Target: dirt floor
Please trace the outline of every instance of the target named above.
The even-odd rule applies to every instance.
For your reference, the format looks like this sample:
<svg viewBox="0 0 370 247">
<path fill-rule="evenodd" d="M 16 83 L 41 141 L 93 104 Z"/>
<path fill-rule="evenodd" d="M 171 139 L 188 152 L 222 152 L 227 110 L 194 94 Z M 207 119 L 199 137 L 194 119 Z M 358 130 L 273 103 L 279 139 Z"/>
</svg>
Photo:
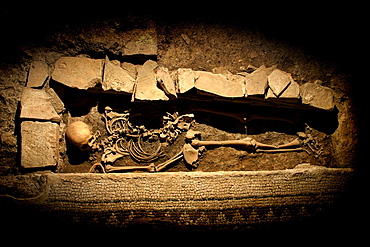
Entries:
<svg viewBox="0 0 370 247">
<path fill-rule="evenodd" d="M 123 15 L 114 17 L 64 19 L 56 19 L 48 24 L 43 23 L 41 28 L 34 26 L 35 32 L 25 40 L 17 39 L 17 42 L 3 41 L 2 47 L 0 85 L 0 106 L 1 114 L 0 125 L 1 139 L 0 174 L 16 174 L 23 171 L 19 169 L 19 110 L 18 101 L 25 82 L 30 63 L 34 60 L 40 60 L 52 65 L 62 56 L 81 56 L 95 58 L 103 58 L 107 55 L 114 59 L 142 64 L 142 58 L 129 58 L 120 55 L 121 45 L 118 39 L 122 33 L 135 28 L 155 28 L 158 35 L 158 51 L 157 62 L 171 71 L 180 68 L 208 71 L 218 67 L 224 68 L 233 73 L 247 71 L 251 65 L 256 67 L 277 65 L 278 68 L 291 74 L 295 81 L 300 85 L 307 82 L 317 82 L 334 90 L 336 109 L 334 113 L 300 112 L 302 116 L 311 116 L 308 121 L 297 122 L 295 127 L 280 122 L 262 120 L 251 122 L 246 126 L 235 119 L 215 114 L 194 112 L 196 123 L 193 128 L 202 132 L 202 140 L 221 140 L 240 139 L 249 136 L 260 142 L 277 145 L 287 143 L 295 139 L 298 131 L 310 133 L 323 148 L 323 152 L 317 159 L 306 152 L 276 153 L 253 153 L 242 148 L 228 147 L 207 148 L 200 160 L 196 171 L 265 170 L 288 169 L 302 163 L 308 163 L 330 167 L 352 167 L 356 161 L 358 144 L 358 133 L 352 87 L 355 83 L 351 76 L 345 59 L 340 57 L 326 40 L 318 41 L 312 35 L 320 36 L 324 34 L 325 26 L 315 31 L 307 29 L 308 23 L 291 30 L 284 21 L 274 28 L 269 25 L 244 23 L 237 19 L 224 20 L 212 17 L 191 19 L 179 17 Z M 101 117 L 105 106 L 109 105 L 118 110 L 130 109 L 131 105 L 123 105 L 130 99 L 121 95 L 97 95 L 96 93 L 64 88 L 51 80 L 45 87 L 52 87 L 58 93 L 63 94 L 66 111 L 63 116 L 63 123 L 68 124 L 72 118 L 82 120 L 92 125 L 94 131 L 99 130 L 103 137 L 107 134 Z M 78 150 L 69 144 L 62 141 L 60 163 L 56 171 L 63 172 L 87 172 L 95 161 L 89 161 L 91 154 Z M 181 135 L 174 144 L 163 148 L 167 155 L 155 162 L 161 162 L 169 158 L 182 147 L 184 140 Z M 189 171 L 195 169 L 186 165 L 181 160 L 166 171 Z M 116 166 L 135 164 L 128 156 L 116 161 Z M 187 105 L 183 103 L 175 104 L 175 108 L 187 113 Z M 149 143 L 145 146 L 149 148 L 158 144 Z M 15 32 L 11 40 L 21 36 Z M 230 107 L 242 108 L 233 104 Z M 269 111 L 263 108 L 262 113 Z"/>
</svg>

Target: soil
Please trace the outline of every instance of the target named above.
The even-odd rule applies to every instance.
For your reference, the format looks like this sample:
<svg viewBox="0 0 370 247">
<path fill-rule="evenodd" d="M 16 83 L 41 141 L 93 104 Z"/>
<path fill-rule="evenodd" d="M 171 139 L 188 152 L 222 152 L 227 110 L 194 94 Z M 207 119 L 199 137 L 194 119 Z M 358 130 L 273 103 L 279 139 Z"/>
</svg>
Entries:
<svg viewBox="0 0 370 247">
<path fill-rule="evenodd" d="M 317 112 L 299 112 L 304 116 L 311 116 L 296 126 L 291 126 L 278 121 L 251 121 L 247 127 L 248 136 L 266 144 L 283 144 L 294 140 L 298 131 L 308 131 L 322 145 L 324 152 L 317 158 L 304 152 L 276 153 L 254 153 L 241 148 L 229 147 L 207 148 L 196 169 L 186 166 L 181 160 L 166 171 L 191 171 L 271 170 L 292 168 L 301 163 L 308 163 L 330 167 L 353 167 L 356 161 L 358 149 L 358 132 L 356 111 L 352 85 L 356 85 L 351 76 L 345 51 L 341 60 L 327 40 L 320 43 L 312 35 L 323 35 L 324 27 L 314 32 L 304 29 L 306 24 L 291 31 L 288 26 L 281 25 L 275 28 L 261 24 L 255 25 L 243 22 L 238 18 L 224 20 L 216 17 L 191 19 L 178 17 L 128 15 L 122 14 L 116 16 L 96 18 L 77 18 L 72 21 L 63 18 L 45 23 L 38 28 L 36 20 L 31 27 L 35 32 L 26 32 L 28 38 L 21 40 L 18 32 L 12 31 L 13 37 L 1 43 L 0 74 L 0 128 L 1 140 L 0 163 L 0 174 L 15 174 L 28 171 L 20 170 L 18 161 L 19 153 L 19 110 L 18 101 L 26 80 L 29 65 L 34 60 L 44 61 L 51 66 L 62 56 L 81 56 L 95 58 L 103 58 L 107 55 L 112 59 L 140 64 L 146 59 L 125 57 L 120 54 L 122 48 L 118 39 L 125 31 L 137 28 L 155 28 L 158 34 L 158 64 L 172 70 L 180 68 L 209 71 L 220 66 L 234 73 L 247 71 L 250 66 L 275 65 L 280 69 L 289 73 L 300 85 L 307 82 L 315 82 L 331 88 L 335 91 L 336 110 L 329 114 Z M 93 92 L 65 88 L 52 80 L 43 87 L 53 87 L 65 103 L 66 111 L 63 115 L 63 123 L 68 124 L 71 120 L 80 119 L 93 126 L 93 132 L 99 130 L 103 136 L 107 134 L 101 117 L 104 107 L 108 105 L 118 111 L 130 108 L 130 97 L 120 95 L 99 95 Z M 196 124 L 193 129 L 202 131 L 202 140 L 222 140 L 246 138 L 246 126 L 235 119 L 209 113 L 195 113 Z M 60 172 L 87 172 L 95 161 L 89 161 L 90 154 L 79 150 L 69 144 L 61 141 L 61 163 L 56 170 Z M 178 109 L 186 113 L 186 101 L 158 108 L 156 103 L 146 103 L 149 113 L 156 109 Z M 168 155 L 155 162 L 162 162 L 177 152 L 184 142 L 181 135 L 174 144 L 163 148 Z M 114 165 L 136 165 L 129 157 L 124 157 Z M 153 123 L 147 119 L 137 119 L 136 122 Z M 244 108 L 233 103 L 229 105 L 237 109 Z M 26 28 L 14 25 L 21 31 Z M 147 148 L 158 144 L 148 143 Z M 333 41 L 338 36 L 334 36 L 329 40 Z M 305 123 L 312 127 L 307 130 Z M 269 110 L 262 109 L 262 114 Z"/>
</svg>

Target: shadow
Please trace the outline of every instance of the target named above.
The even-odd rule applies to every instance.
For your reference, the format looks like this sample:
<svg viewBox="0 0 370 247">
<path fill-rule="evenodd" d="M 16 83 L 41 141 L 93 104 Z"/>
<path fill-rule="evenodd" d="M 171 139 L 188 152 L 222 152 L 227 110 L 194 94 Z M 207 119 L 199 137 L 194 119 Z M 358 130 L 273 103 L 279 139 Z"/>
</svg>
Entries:
<svg viewBox="0 0 370 247">
<path fill-rule="evenodd" d="M 301 123 L 305 123 L 309 126 L 315 129 L 328 135 L 330 135 L 334 133 L 338 127 L 339 124 L 338 119 L 338 109 L 336 108 L 331 111 L 309 110 L 300 112 L 301 117 L 300 121 Z"/>
<path fill-rule="evenodd" d="M 66 153 L 70 164 L 73 165 L 79 165 L 89 160 L 90 152 L 86 151 L 81 151 L 80 149 L 69 142 L 67 141 L 66 143 L 67 149 Z"/>
<path fill-rule="evenodd" d="M 233 133 L 261 134 L 270 131 L 274 131 L 289 134 L 294 134 L 299 131 L 304 131 L 306 124 L 311 127 L 319 131 L 329 135 L 335 132 L 338 126 L 338 110 L 326 111 L 313 108 L 308 108 L 302 109 L 271 106 L 259 106 L 242 103 L 214 101 L 204 101 L 178 100 L 178 105 L 182 107 L 184 112 L 195 114 L 195 118 L 197 122 L 206 124 L 225 131 Z"/>
<path fill-rule="evenodd" d="M 99 94 L 90 92 L 83 90 L 68 87 L 61 84 L 52 80 L 50 82 L 50 87 L 53 88 L 56 93 L 64 103 L 66 111 L 70 113 L 72 117 L 76 117 L 85 115 L 89 113 L 92 107 L 96 106 L 99 98 Z"/>
</svg>

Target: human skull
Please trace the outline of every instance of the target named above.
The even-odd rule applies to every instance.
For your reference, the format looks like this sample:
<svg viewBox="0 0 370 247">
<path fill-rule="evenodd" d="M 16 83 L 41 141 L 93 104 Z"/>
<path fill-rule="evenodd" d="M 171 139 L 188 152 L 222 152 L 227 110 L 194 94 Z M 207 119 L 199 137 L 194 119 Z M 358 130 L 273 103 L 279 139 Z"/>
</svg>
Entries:
<svg viewBox="0 0 370 247">
<path fill-rule="evenodd" d="M 89 125 L 81 121 L 76 121 L 69 125 L 67 129 L 66 130 L 66 136 L 69 142 L 78 147 L 79 147 L 79 149 L 83 151 L 90 150 L 91 148 L 89 144 L 89 140 L 93 137 L 92 136 Z"/>
</svg>

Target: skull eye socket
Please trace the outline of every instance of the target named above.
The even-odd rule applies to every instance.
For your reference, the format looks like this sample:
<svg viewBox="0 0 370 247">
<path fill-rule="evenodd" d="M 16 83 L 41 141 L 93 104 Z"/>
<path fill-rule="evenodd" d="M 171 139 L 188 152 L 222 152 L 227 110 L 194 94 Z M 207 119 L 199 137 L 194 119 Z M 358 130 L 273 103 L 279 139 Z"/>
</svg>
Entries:
<svg viewBox="0 0 370 247">
<path fill-rule="evenodd" d="M 89 147 L 89 145 L 88 144 L 84 144 L 80 146 L 80 149 L 84 151 L 88 149 Z"/>
</svg>

